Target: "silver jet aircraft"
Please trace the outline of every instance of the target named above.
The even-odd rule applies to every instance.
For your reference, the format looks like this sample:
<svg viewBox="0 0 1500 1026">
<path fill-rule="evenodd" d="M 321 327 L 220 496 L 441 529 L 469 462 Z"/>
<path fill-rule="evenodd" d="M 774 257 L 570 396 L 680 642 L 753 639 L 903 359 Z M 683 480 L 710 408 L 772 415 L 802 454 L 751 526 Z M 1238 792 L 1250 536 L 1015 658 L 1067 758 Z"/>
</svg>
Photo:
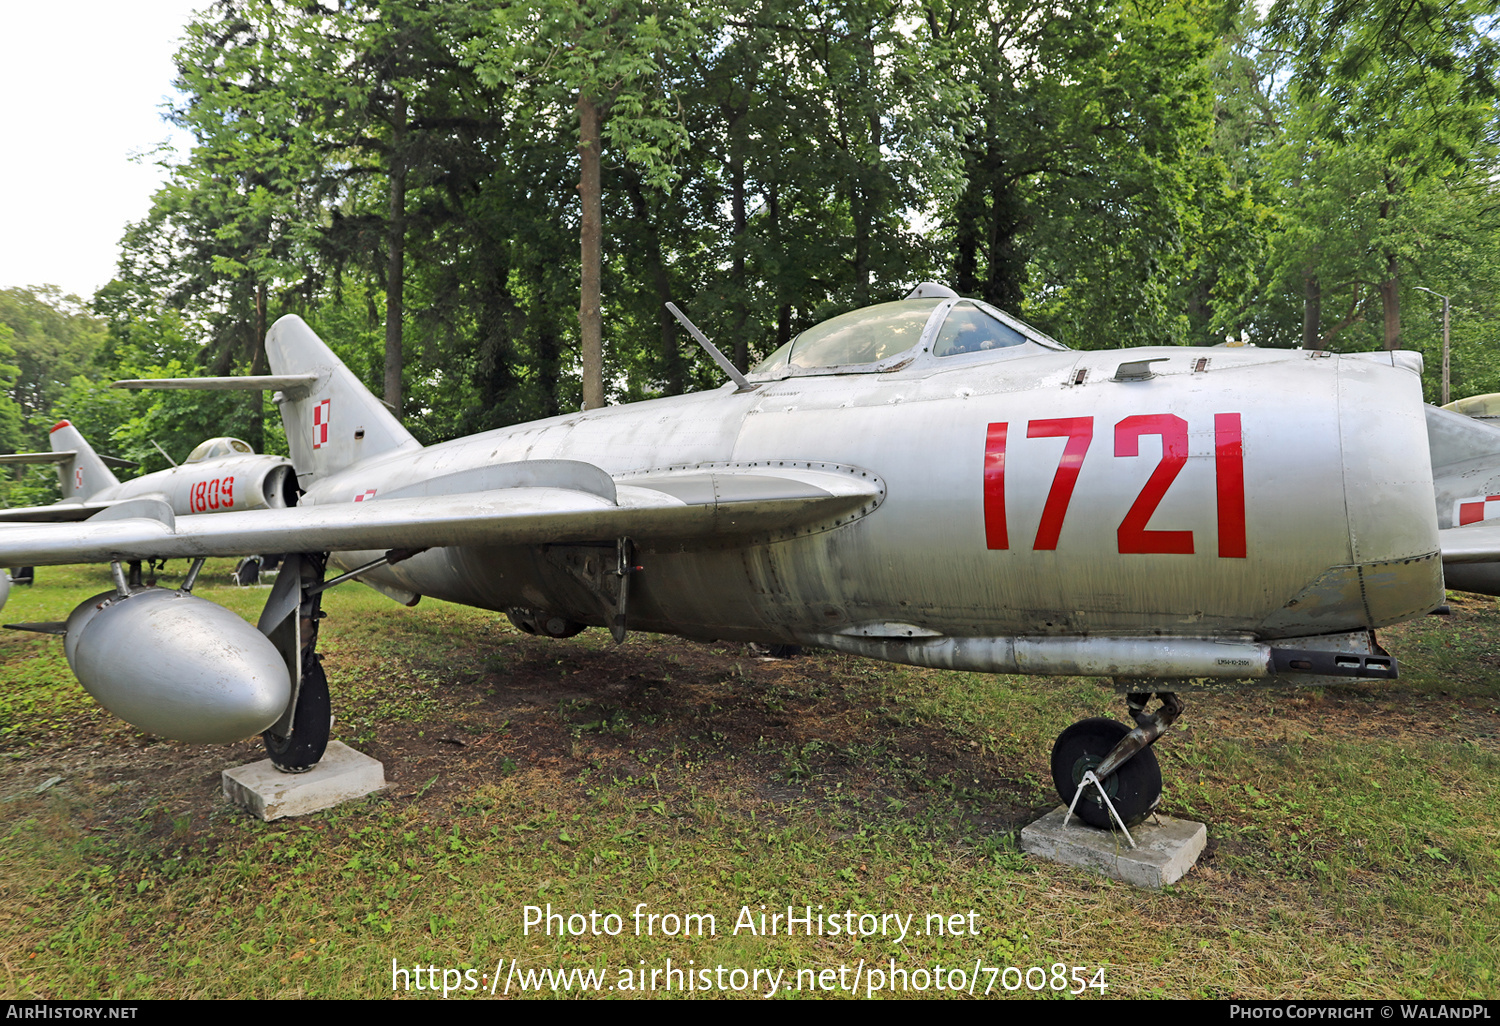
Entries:
<svg viewBox="0 0 1500 1026">
<path fill-rule="evenodd" d="M 51 505 L 0 509 L 0 522 L 47 522 L 84 520 L 111 506 L 137 497 L 152 496 L 165 500 L 176 515 L 286 507 L 297 502 L 296 480 L 291 461 L 283 457 L 255 454 L 249 443 L 230 437 L 211 438 L 197 445 L 181 465 L 121 482 L 110 470 L 110 465 L 133 466 L 137 464 L 98 455 L 74 425 L 62 419 L 50 431 L 51 452 L 0 454 L 0 464 L 57 463 L 63 499 Z"/>
<path fill-rule="evenodd" d="M 1104 786 L 1086 788 L 1077 811 L 1097 826 L 1112 822 L 1101 789 L 1126 821 L 1146 814 L 1159 800 L 1161 775 L 1150 746 L 1182 710 L 1175 688 L 1202 678 L 1310 683 L 1396 676 L 1396 662 L 1376 644 L 1374 629 L 1427 613 L 1444 600 L 1444 577 L 1417 355 L 1386 352 L 1351 356 L 1250 348 L 1149 348 L 1075 353 L 1002 311 L 927 283 L 905 299 L 848 313 L 809 329 L 737 381 L 711 391 L 571 414 L 423 448 L 298 317 L 282 318 L 266 338 L 273 376 L 237 380 L 239 387 L 275 389 L 303 497 L 296 507 L 181 519 L 159 498 L 122 503 L 77 526 L 24 525 L 0 531 L 0 563 L 113 562 L 116 589 L 80 605 L 64 624 L 30 626 L 63 633 L 71 666 L 101 704 L 146 731 L 190 741 L 228 741 L 261 732 L 276 764 L 294 772 L 318 761 L 328 736 L 328 690 L 315 650 L 320 591 L 352 576 L 409 605 L 425 595 L 506 613 L 524 631 L 564 638 L 590 625 L 737 641 L 814 646 L 909 664 L 985 672 L 1116 677 L 1138 727 L 1098 718 L 1078 722 L 1059 737 L 1051 764 L 1060 795 L 1069 802 L 1093 770 Z M 141 587 L 139 560 L 291 552 L 256 629 L 190 592 L 196 566 L 181 590 Z"/>
</svg>

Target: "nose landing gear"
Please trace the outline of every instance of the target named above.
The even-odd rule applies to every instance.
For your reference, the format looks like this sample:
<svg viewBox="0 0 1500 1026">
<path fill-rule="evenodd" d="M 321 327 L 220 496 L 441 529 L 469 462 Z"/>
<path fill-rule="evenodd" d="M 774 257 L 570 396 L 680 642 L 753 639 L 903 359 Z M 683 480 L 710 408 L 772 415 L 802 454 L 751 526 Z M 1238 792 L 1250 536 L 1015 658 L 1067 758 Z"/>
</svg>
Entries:
<svg viewBox="0 0 1500 1026">
<path fill-rule="evenodd" d="M 1156 693 L 1162 704 L 1154 714 L 1144 711 L 1152 695 L 1145 693 L 1131 693 L 1128 698 L 1129 710 L 1139 726 L 1134 730 L 1108 718 L 1090 718 L 1074 724 L 1060 734 L 1052 749 L 1051 772 L 1061 802 L 1070 807 L 1089 770 L 1102 784 L 1104 793 L 1127 827 L 1141 821 L 1159 805 L 1162 789 L 1161 770 L 1151 746 L 1180 715 L 1185 706 L 1173 692 Z M 1076 803 L 1075 812 L 1089 825 L 1106 830 L 1114 827 L 1110 812 L 1099 792 L 1099 786 L 1090 782 Z"/>
</svg>

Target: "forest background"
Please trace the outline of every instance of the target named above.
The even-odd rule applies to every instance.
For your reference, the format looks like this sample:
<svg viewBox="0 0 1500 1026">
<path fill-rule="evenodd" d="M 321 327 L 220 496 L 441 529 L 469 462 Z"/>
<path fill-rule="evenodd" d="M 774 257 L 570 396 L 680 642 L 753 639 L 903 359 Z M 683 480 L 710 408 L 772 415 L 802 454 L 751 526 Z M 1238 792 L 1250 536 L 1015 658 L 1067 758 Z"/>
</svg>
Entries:
<svg viewBox="0 0 1500 1026">
<path fill-rule="evenodd" d="M 220 0 L 184 29 L 172 122 L 195 140 L 189 151 L 157 154 L 169 174 L 147 217 L 125 232 L 116 279 L 86 299 L 44 285 L 0 290 L 0 451 L 42 450 L 54 421 L 69 418 L 102 450 L 159 470 L 207 436 L 232 433 L 267 451 L 285 451 L 273 405 L 241 394 L 114 391 L 114 378 L 265 372 L 264 332 L 282 314 L 302 315 L 425 444 L 580 408 L 714 387 L 722 377 L 663 307 L 674 300 L 744 369 L 820 319 L 938 280 L 1018 314 L 1074 348 L 1225 342 L 1342 351 L 1402 347 L 1427 354 L 1426 398 L 1439 398 L 1442 293 L 1452 299 L 1453 397 L 1500 390 L 1500 0 L 1280 0 L 1263 13 L 1239 0 L 1085 0 L 1051 7 L 1007 0 L 766 0 L 757 4 L 560 0 Z M 21 467 L 0 481 L 0 504 L 52 502 L 58 487 L 50 468 Z"/>
</svg>

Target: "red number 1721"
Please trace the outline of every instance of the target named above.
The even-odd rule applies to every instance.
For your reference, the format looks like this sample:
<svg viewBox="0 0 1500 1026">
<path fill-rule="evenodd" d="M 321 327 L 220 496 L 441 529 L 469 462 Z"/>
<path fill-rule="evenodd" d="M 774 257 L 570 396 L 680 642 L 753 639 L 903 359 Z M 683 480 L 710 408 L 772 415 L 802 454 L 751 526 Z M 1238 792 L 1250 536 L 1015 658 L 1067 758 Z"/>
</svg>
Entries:
<svg viewBox="0 0 1500 1026">
<path fill-rule="evenodd" d="M 1190 554 L 1195 551 L 1192 531 L 1148 530 L 1146 526 L 1188 458 L 1187 422 L 1172 413 L 1127 416 L 1115 425 L 1115 457 L 1138 457 L 1140 436 L 1157 434 L 1162 440 L 1162 458 L 1116 530 L 1118 551 L 1123 554 Z M 1093 441 L 1094 420 L 1091 416 L 1028 421 L 1027 438 L 1066 437 L 1066 441 L 1047 496 L 1032 548 L 1036 551 L 1055 551 L 1085 455 Z M 1246 558 L 1246 529 L 1241 418 L 1239 413 L 1215 414 L 1215 462 L 1219 557 Z M 1009 423 L 991 423 L 987 430 L 983 485 L 985 529 L 988 549 L 1009 549 L 1005 491 L 1006 452 Z"/>
</svg>

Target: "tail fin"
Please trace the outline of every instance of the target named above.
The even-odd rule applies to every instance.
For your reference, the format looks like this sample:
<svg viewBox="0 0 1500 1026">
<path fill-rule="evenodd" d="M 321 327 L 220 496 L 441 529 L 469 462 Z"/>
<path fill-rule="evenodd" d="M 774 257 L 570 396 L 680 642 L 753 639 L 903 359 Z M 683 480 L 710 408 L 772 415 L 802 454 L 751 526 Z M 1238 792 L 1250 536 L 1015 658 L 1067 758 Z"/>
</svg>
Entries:
<svg viewBox="0 0 1500 1026">
<path fill-rule="evenodd" d="M 50 431 L 50 444 L 53 452 L 73 451 L 74 455 L 58 465 L 63 499 L 85 499 L 119 482 L 82 435 L 68 420 L 58 422 Z"/>
<path fill-rule="evenodd" d="M 273 325 L 266 338 L 267 355 L 273 372 L 278 375 L 315 373 L 318 377 L 311 385 L 283 390 L 280 407 L 291 457 L 303 489 L 353 464 L 397 450 L 416 450 L 422 447 L 382 402 L 378 400 L 298 316 L 287 314 Z"/>
</svg>

